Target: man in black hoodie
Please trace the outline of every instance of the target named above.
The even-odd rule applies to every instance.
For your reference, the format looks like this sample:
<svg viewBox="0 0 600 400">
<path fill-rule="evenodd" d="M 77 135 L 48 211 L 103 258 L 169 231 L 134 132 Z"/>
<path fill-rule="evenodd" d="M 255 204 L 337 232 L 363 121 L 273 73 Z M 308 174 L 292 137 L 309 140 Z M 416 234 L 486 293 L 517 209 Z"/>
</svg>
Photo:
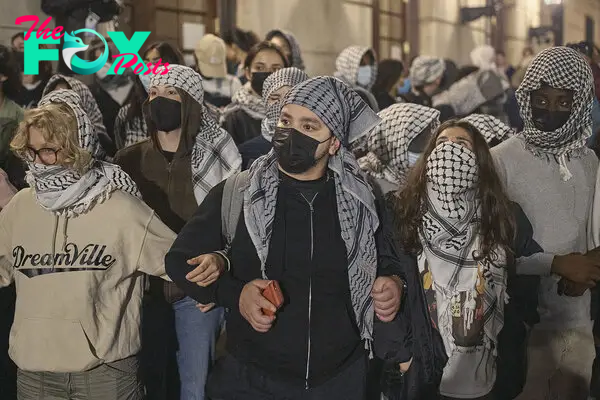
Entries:
<svg viewBox="0 0 600 400">
<path fill-rule="evenodd" d="M 401 277 L 404 260 L 379 260 L 375 244 L 379 221 L 373 193 L 348 148 L 349 143 L 364 135 L 379 122 L 379 118 L 350 88 L 333 77 L 318 77 L 297 85 L 287 96 L 273 140 L 274 151 L 256 161 L 233 194 L 244 197 L 243 207 L 231 245 L 227 247 L 221 222 L 224 182 L 214 188 L 182 231 L 166 257 L 166 267 L 172 280 L 191 297 L 202 303 L 214 303 L 227 308 L 227 348 L 229 355 L 218 362 L 207 383 L 207 395 L 213 400 L 282 398 L 293 399 L 365 399 L 367 356 L 372 341 L 373 323 L 375 317 L 384 322 L 393 321 L 399 309 L 404 285 Z M 277 281 L 283 293 L 284 304 L 278 309 L 261 294 L 271 280 Z M 222 274 L 212 285 L 204 284 L 215 273 Z M 276 316 L 269 316 L 268 311 L 276 312 Z"/>
</svg>

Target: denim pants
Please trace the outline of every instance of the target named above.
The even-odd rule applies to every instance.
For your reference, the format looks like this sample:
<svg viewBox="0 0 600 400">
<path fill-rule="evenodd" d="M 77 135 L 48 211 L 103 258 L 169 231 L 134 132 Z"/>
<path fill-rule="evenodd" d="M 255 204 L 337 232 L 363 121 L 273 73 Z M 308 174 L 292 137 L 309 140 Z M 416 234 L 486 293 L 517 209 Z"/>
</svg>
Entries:
<svg viewBox="0 0 600 400">
<path fill-rule="evenodd" d="M 175 313 L 175 324 L 178 343 L 179 347 L 177 355 L 177 360 L 181 385 L 181 400 L 205 400 L 205 385 L 209 371 L 214 362 L 216 343 L 219 336 L 224 319 L 224 308 L 217 308 L 205 313 L 196 308 L 197 302 L 187 297 L 173 304 L 173 309 Z"/>
</svg>

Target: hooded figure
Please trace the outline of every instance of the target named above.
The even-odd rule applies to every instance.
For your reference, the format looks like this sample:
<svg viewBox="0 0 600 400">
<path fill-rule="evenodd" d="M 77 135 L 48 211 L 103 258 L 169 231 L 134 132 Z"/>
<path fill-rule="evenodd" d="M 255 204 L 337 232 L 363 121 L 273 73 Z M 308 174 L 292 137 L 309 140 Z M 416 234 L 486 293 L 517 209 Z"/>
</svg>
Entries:
<svg viewBox="0 0 600 400">
<path fill-rule="evenodd" d="M 55 389 L 59 393 L 112 393 L 112 398 L 144 399 L 144 389 L 139 379 L 137 356 L 141 348 L 140 333 L 142 298 L 145 292 L 144 274 L 165 278 L 163 258 L 175 238 L 174 233 L 142 202 L 136 185 L 120 167 L 93 159 L 99 146 L 96 132 L 86 113 L 79 105 L 81 99 L 71 90 L 57 90 L 42 98 L 37 109 L 29 110 L 11 144 L 14 151 L 27 162 L 30 187 L 16 194 L 0 215 L 0 288 L 16 282 L 18 304 L 11 336 L 10 355 L 19 368 L 19 388 L 27 387 L 25 396 L 42 398 Z M 123 395 L 115 393 L 115 387 L 127 388 Z M 66 373 L 73 379 L 65 380 Z"/>
<path fill-rule="evenodd" d="M 103 116 L 93 95 L 88 87 L 83 83 L 77 79 L 63 75 L 57 74 L 50 78 L 44 90 L 43 95 L 44 96 L 56 89 L 59 85 L 63 89 L 71 89 L 78 95 L 81 100 L 81 105 L 87 114 L 98 136 L 101 145 L 107 154 L 114 153 L 115 148 L 112 139 L 108 136 L 106 128 L 103 122 Z"/>
<path fill-rule="evenodd" d="M 302 57 L 301 52 L 300 46 L 297 40 L 293 34 L 288 31 L 275 29 L 266 34 L 266 41 L 273 41 L 273 39 L 280 38 L 285 41 L 287 48 L 283 50 L 286 55 L 289 59 L 291 66 L 303 71 L 304 71 L 305 67 Z"/>
<path fill-rule="evenodd" d="M 424 106 L 431 107 L 433 94 L 438 90 L 442 83 L 446 66 L 444 60 L 439 58 L 424 55 L 415 58 L 410 68 L 409 78 L 412 90 L 400 96 L 405 102 L 419 104 Z"/>
<path fill-rule="evenodd" d="M 384 193 L 399 189 L 404 182 L 410 169 L 417 161 L 422 151 L 423 147 L 416 149 L 411 148 L 412 143 L 418 138 L 420 143 L 427 143 L 431 133 L 435 131 L 439 125 L 439 117 L 440 113 L 438 110 L 412 103 L 403 103 L 393 105 L 377 114 L 382 118 L 382 122 L 369 134 L 367 145 L 369 153 L 358 161 L 362 169 L 375 178 Z"/>
<path fill-rule="evenodd" d="M 594 94 L 593 76 L 590 67 L 577 51 L 564 47 L 552 47 L 541 52 L 530 65 L 516 94 L 525 128 L 521 133 L 510 138 L 492 149 L 495 165 L 509 198 L 520 204 L 532 224 L 535 240 L 544 250 L 533 264 L 517 265 L 517 274 L 541 276 L 539 295 L 539 309 L 540 323 L 533 327 L 529 341 L 528 376 L 521 398 L 528 399 L 555 396 L 559 398 L 587 398 L 595 352 L 591 321 L 597 314 L 587 283 L 591 278 L 588 271 L 595 271 L 599 267 L 594 259 L 585 255 L 593 248 L 587 242 L 589 214 L 592 206 L 598 161 L 593 151 L 585 147 L 585 141 L 591 134 L 591 112 Z M 549 349 L 544 343 L 562 343 L 566 334 L 578 345 Z M 576 289 L 564 291 L 565 286 L 575 285 Z M 565 376 L 561 371 L 574 371 L 573 375 Z"/>
<path fill-rule="evenodd" d="M 278 121 L 281 108 L 281 102 L 287 92 L 296 85 L 304 81 L 309 79 L 308 75 L 298 68 L 291 67 L 282 69 L 277 71 L 268 77 L 265 81 L 263 91 L 263 99 L 266 109 L 266 117 L 262 120 L 261 127 L 261 135 L 242 144 L 239 148 L 243 161 L 243 170 L 247 169 L 255 159 L 268 153 L 272 147 L 271 143 L 274 131 Z M 271 99 L 271 95 L 277 92 L 277 99 Z M 284 87 L 288 90 L 281 91 Z"/>
<path fill-rule="evenodd" d="M 361 96 L 361 97 L 375 112 L 379 111 L 376 99 L 371 92 L 371 90 L 377 78 L 377 58 L 374 51 L 370 48 L 361 46 L 350 46 L 342 51 L 336 60 L 336 71 L 333 75 L 348 85 Z"/>
<path fill-rule="evenodd" d="M 514 133 L 513 129 L 492 115 L 482 114 L 472 114 L 462 119 L 468 122 L 476 128 L 484 137 L 489 146 L 492 147 L 509 138 Z"/>
</svg>

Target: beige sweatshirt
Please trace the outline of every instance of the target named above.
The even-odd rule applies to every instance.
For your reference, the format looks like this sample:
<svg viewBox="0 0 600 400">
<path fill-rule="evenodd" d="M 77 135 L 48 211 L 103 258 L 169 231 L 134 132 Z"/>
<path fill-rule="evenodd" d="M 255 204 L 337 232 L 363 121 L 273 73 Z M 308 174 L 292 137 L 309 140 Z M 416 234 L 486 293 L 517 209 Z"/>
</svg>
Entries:
<svg viewBox="0 0 600 400">
<path fill-rule="evenodd" d="M 120 191 L 113 192 L 109 200 L 94 207 L 86 214 L 73 218 L 60 217 L 39 207 L 30 188 L 19 192 L 0 213 L 0 288 L 15 281 L 17 294 L 15 319 L 10 334 L 10 355 L 20 369 L 29 371 L 76 372 L 88 370 L 102 364 L 116 361 L 136 354 L 140 349 L 140 323 L 143 273 L 165 278 L 164 257 L 176 236 L 142 201 Z"/>
</svg>

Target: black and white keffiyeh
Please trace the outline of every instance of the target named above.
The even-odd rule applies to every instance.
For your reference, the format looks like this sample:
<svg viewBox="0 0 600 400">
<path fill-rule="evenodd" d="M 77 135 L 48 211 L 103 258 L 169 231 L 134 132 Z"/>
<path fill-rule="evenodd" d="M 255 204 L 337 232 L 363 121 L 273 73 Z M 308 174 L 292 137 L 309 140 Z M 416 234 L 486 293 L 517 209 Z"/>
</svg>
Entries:
<svg viewBox="0 0 600 400">
<path fill-rule="evenodd" d="M 504 123 L 494 116 L 486 114 L 472 114 L 462 119 L 476 128 L 484 137 L 488 144 L 495 139 L 501 141 L 508 139 L 514 132 L 512 128 Z"/>
<path fill-rule="evenodd" d="M 39 204 L 45 209 L 60 215 L 74 217 L 86 213 L 95 205 L 103 202 L 108 199 L 114 190 L 120 190 L 136 197 L 142 198 L 134 181 L 118 166 L 95 159 L 84 174 L 60 165 L 47 166 L 29 162 L 29 170 L 27 174 L 27 181 L 34 190 Z M 78 138 L 80 147 L 88 152 L 94 157 L 102 154 L 96 132 L 87 114 L 82 108 L 80 99 L 74 91 L 61 89 L 50 93 L 41 99 L 39 105 L 40 109 L 51 103 L 58 103 L 67 105 L 71 110 L 76 118 L 78 127 Z"/>
<path fill-rule="evenodd" d="M 252 91 L 249 81 L 248 83 L 241 87 L 232 97 L 231 102 L 222 112 L 220 118 L 220 123 L 223 123 L 226 118 L 232 113 L 240 109 L 244 110 L 251 118 L 261 120 L 265 118 L 266 114 L 266 109 L 262 98 Z"/>
<path fill-rule="evenodd" d="M 154 74 L 148 87 L 165 86 L 174 87 L 183 90 L 195 100 L 203 109 L 200 130 L 196 137 L 192 151 L 192 181 L 196 200 L 199 205 L 212 188 L 224 180 L 241 170 L 242 159 L 232 138 L 227 132 L 220 127 L 203 105 L 204 95 L 201 76 L 192 69 L 181 65 L 170 65 L 169 71 L 166 75 Z"/>
<path fill-rule="evenodd" d="M 368 47 L 360 46 L 350 46 L 343 50 L 337 58 L 336 61 L 336 71 L 334 76 L 340 79 L 352 87 L 357 86 L 358 73 L 361 61 L 365 54 L 369 52 L 373 53 L 375 55 L 374 50 Z M 373 72 L 371 75 L 371 82 L 364 88 L 370 90 L 376 81 L 377 75 L 377 62 L 373 66 Z"/>
<path fill-rule="evenodd" d="M 594 95 L 594 83 L 591 69 L 582 56 L 575 50 L 565 47 L 553 47 L 544 50 L 537 55 L 529 66 L 522 82 L 515 94 L 520 107 L 521 116 L 524 122 L 524 129 L 522 133 L 526 146 L 535 156 L 554 159 L 561 165 L 561 174 L 564 180 L 568 180 L 571 176 L 566 166 L 565 158 L 580 157 L 585 152 L 585 143 L 592 133 L 592 122 L 591 113 Z M 570 117 L 562 127 L 553 132 L 544 132 L 537 129 L 534 124 L 532 116 L 531 93 L 536 90 L 541 88 L 544 83 L 554 88 L 572 90 L 574 94 L 573 105 Z"/>
<path fill-rule="evenodd" d="M 377 178 L 386 180 L 395 184 L 403 184 L 409 169 L 408 151 L 410 143 L 418 136 L 426 130 L 434 132 L 440 124 L 439 120 L 440 112 L 435 109 L 412 103 L 399 103 L 389 107 L 378 114 L 382 121 L 368 136 L 367 144 L 368 154 L 357 161 L 364 171 Z"/>
<path fill-rule="evenodd" d="M 410 68 L 410 79 L 412 87 L 417 87 L 434 82 L 437 79 L 443 76 L 445 69 L 445 61 L 442 59 L 429 56 L 418 56 L 413 62 Z"/>
<path fill-rule="evenodd" d="M 64 80 L 69 86 L 79 97 L 81 106 L 88 116 L 93 126 L 96 131 L 97 135 L 107 135 L 106 127 L 104 126 L 103 117 L 99 107 L 90 89 L 82 82 L 75 78 L 59 74 L 54 74 L 49 80 L 43 92 L 43 97 L 49 93 L 51 88 L 54 88 L 59 80 Z"/>
<path fill-rule="evenodd" d="M 317 77 L 304 82 L 294 87 L 284 100 L 283 105 L 294 104 L 305 107 L 317 115 L 331 131 L 344 145 L 329 161 L 329 169 L 333 171 L 336 187 L 337 204 L 342 236 L 346 246 L 348 257 L 348 272 L 352 303 L 356 319 L 362 338 L 368 341 L 372 340 L 373 314 L 373 305 L 370 293 L 377 272 L 377 256 L 374 234 L 378 227 L 379 221 L 375 206 L 375 199 L 370 186 L 352 154 L 348 149 L 348 144 L 366 134 L 380 122 L 379 118 L 355 92 L 341 81 L 332 77 Z M 244 191 L 244 210 L 246 226 L 257 251 L 262 267 L 263 278 L 267 279 L 266 263 L 273 226 L 279 181 L 278 165 L 275 153 L 272 151 L 254 162 L 249 171 L 249 189 Z"/>
<path fill-rule="evenodd" d="M 120 108 L 115 121 L 114 132 L 118 148 L 124 148 L 147 139 L 148 137 L 148 130 L 145 119 L 141 117 L 137 117 L 129 119 L 127 117 L 132 104 L 127 104 Z"/>
<path fill-rule="evenodd" d="M 265 80 L 263 88 L 263 98 L 266 110 L 266 117 L 262 120 L 261 127 L 262 136 L 270 142 L 273 136 L 275 128 L 279 119 L 281 108 L 281 100 L 271 105 L 270 106 L 268 100 L 272 93 L 284 87 L 288 86 L 291 88 L 304 81 L 309 79 L 308 75 L 300 69 L 293 67 L 278 70 L 272 74 Z"/>
<path fill-rule="evenodd" d="M 289 60 L 292 67 L 294 67 L 300 70 L 304 71 L 305 67 L 301 54 L 301 49 L 299 44 L 296 38 L 291 32 L 283 30 L 271 30 L 266 36 L 266 40 L 271 40 L 275 36 L 279 35 L 284 37 L 288 43 L 290 47 L 292 55 L 291 54 L 292 60 Z"/>
<path fill-rule="evenodd" d="M 507 278 L 506 267 L 506 255 L 502 249 L 496 249 L 491 257 L 481 260 L 474 260 L 480 249 L 479 227 L 481 222 L 480 207 L 475 194 L 478 180 L 478 169 L 475 153 L 455 143 L 445 142 L 435 148 L 427 162 L 427 208 L 419 234 L 423 249 L 419 262 L 422 263 L 424 258 L 431 273 L 438 306 L 438 324 L 449 358 L 456 347 L 453 334 L 454 326 L 453 319 L 460 318 L 463 324 L 461 331 L 467 333 L 475 319 L 483 319 L 484 345 L 497 351 L 497 337 L 503 325 L 504 304 L 507 300 L 506 289 Z M 482 296 L 483 309 L 481 315 L 477 312 L 477 299 Z"/>
<path fill-rule="evenodd" d="M 441 205 L 443 213 L 443 217 L 450 219 L 462 219 L 472 206 L 471 202 L 467 198 L 465 194 L 474 188 L 479 178 L 477 160 L 474 152 L 457 143 L 449 142 L 444 142 L 436 147 L 429 156 L 426 166 L 426 173 L 428 182 L 432 184 L 432 189 Z"/>
</svg>

